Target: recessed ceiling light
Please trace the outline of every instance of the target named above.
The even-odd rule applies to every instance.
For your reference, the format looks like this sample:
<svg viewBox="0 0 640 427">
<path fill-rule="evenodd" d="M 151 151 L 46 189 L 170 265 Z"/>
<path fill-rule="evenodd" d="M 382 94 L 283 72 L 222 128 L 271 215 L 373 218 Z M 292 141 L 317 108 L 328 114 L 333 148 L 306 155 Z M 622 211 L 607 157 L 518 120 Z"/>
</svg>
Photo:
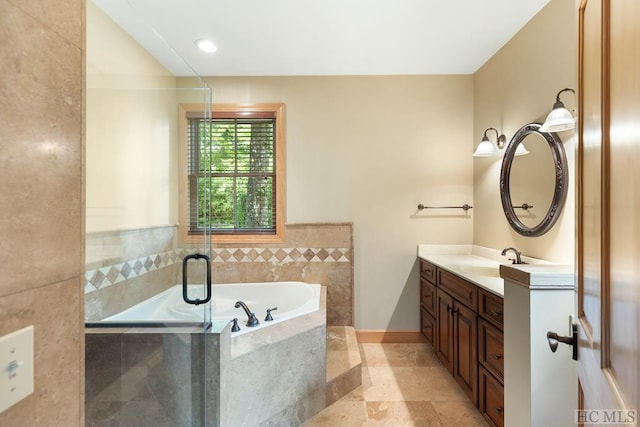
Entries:
<svg viewBox="0 0 640 427">
<path fill-rule="evenodd" d="M 207 39 L 199 39 L 195 41 L 195 45 L 201 50 L 204 52 L 208 53 L 212 53 L 216 51 L 218 49 L 215 45 L 211 40 Z"/>
</svg>

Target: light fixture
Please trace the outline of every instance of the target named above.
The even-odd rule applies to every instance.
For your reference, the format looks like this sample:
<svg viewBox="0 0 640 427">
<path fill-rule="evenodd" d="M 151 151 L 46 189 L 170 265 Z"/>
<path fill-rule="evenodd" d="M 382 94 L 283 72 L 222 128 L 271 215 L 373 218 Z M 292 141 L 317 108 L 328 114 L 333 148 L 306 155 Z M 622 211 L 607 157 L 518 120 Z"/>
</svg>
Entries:
<svg viewBox="0 0 640 427">
<path fill-rule="evenodd" d="M 575 94 L 574 90 L 570 88 L 565 88 L 557 93 L 555 102 L 552 110 L 547 117 L 543 125 L 538 130 L 542 132 L 558 132 L 573 129 L 575 126 L 575 119 L 571 113 L 560 100 L 560 94 L 567 91 L 573 92 Z"/>
<path fill-rule="evenodd" d="M 195 41 L 195 45 L 202 51 L 207 53 L 211 53 L 216 52 L 217 48 L 213 42 L 211 40 L 207 39 L 199 39 Z"/>
<path fill-rule="evenodd" d="M 484 131 L 484 133 L 480 143 L 473 154 L 474 157 L 496 157 L 502 154 L 502 150 L 506 145 L 506 135 L 498 133 L 497 129 L 490 127 Z M 487 132 L 491 130 L 496 131 L 497 141 L 495 144 L 488 139 Z"/>
</svg>

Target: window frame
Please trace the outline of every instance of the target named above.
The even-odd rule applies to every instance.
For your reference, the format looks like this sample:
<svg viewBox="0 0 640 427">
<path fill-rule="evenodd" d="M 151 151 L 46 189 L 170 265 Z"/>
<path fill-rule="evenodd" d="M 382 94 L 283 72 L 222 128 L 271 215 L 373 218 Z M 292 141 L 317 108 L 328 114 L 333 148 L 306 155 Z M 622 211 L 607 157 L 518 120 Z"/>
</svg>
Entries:
<svg viewBox="0 0 640 427">
<path fill-rule="evenodd" d="M 237 233 L 211 234 L 211 243 L 236 243 L 240 244 L 255 243 L 284 243 L 285 223 L 285 110 L 285 103 L 262 103 L 258 104 L 212 104 L 212 116 L 220 115 L 227 118 L 230 114 L 240 116 L 252 113 L 272 113 L 275 117 L 275 207 L 276 211 L 275 220 L 275 234 L 258 233 L 254 234 L 245 232 Z M 178 191 L 179 203 L 179 243 L 202 243 L 204 234 L 189 234 L 188 204 L 189 200 L 187 154 L 188 145 L 187 134 L 188 122 L 187 113 L 204 113 L 204 104 L 179 104 L 179 187 Z"/>
</svg>

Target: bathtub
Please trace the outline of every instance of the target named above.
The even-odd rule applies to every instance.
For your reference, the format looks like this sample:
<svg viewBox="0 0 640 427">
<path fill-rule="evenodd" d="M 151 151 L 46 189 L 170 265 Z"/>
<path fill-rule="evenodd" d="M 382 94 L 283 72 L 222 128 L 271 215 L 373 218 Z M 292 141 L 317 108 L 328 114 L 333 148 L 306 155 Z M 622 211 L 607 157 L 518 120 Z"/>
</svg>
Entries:
<svg viewBox="0 0 640 427">
<path fill-rule="evenodd" d="M 239 283 L 212 285 L 211 320 L 228 321 L 237 318 L 241 331 L 233 332 L 231 336 L 237 336 L 316 311 L 320 308 L 321 285 L 290 281 L 286 282 Z M 185 303 L 182 296 L 182 285 L 176 285 L 119 313 L 102 320 L 110 322 L 202 322 L 205 308 Z M 235 303 L 240 300 L 244 302 L 260 321 L 257 327 L 246 327 L 247 316 L 242 308 L 235 308 Z M 204 285 L 189 285 L 189 298 L 204 298 Z M 279 308 L 272 312 L 273 321 L 265 321 L 266 309 Z"/>
<path fill-rule="evenodd" d="M 167 408 L 162 416 L 167 425 L 192 425 L 206 412 L 207 425 L 238 426 L 283 425 L 300 425 L 326 407 L 326 287 L 300 282 L 273 282 L 275 283 L 222 284 L 212 285 L 213 317 L 210 328 L 204 334 L 201 327 L 204 308 L 188 305 L 182 301 L 182 285 L 174 286 L 122 312 L 98 322 L 89 322 L 85 330 L 85 376 L 87 425 L 91 425 L 131 419 L 130 405 L 122 405 L 122 401 L 135 400 L 136 413 L 158 415 L 159 408 Z M 252 328 L 245 326 L 246 316 L 243 310 L 233 307 L 238 300 L 244 301 L 260 320 L 260 326 Z M 203 285 L 192 285 L 189 290 L 190 298 L 202 297 Z M 229 320 L 238 317 L 241 330 L 233 334 Z M 266 309 L 275 307 L 279 309 L 273 312 L 274 321 L 264 322 Z M 118 410 L 104 411 L 105 404 Z M 111 369 L 110 376 L 105 376 L 105 369 Z"/>
</svg>

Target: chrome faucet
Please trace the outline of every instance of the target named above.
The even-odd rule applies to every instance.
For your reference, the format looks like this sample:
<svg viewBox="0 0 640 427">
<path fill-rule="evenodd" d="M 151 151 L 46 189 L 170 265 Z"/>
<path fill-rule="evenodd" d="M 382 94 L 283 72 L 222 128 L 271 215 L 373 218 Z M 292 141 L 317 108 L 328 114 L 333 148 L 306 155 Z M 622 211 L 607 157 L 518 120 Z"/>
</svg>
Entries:
<svg viewBox="0 0 640 427">
<path fill-rule="evenodd" d="M 512 264 L 524 264 L 526 263 L 522 261 L 521 256 L 521 252 L 520 252 L 516 249 L 512 247 L 508 247 L 508 248 L 503 249 L 501 253 L 502 256 L 506 256 L 507 252 L 509 251 L 513 251 L 515 255 L 515 259 L 509 258 L 508 259 L 512 261 Z"/>
<path fill-rule="evenodd" d="M 235 304 L 235 308 L 239 308 L 242 307 L 246 314 L 248 318 L 246 325 L 246 326 L 250 327 L 254 327 L 259 325 L 259 321 L 253 312 L 251 312 L 246 304 L 242 301 L 237 301 Z"/>
</svg>

